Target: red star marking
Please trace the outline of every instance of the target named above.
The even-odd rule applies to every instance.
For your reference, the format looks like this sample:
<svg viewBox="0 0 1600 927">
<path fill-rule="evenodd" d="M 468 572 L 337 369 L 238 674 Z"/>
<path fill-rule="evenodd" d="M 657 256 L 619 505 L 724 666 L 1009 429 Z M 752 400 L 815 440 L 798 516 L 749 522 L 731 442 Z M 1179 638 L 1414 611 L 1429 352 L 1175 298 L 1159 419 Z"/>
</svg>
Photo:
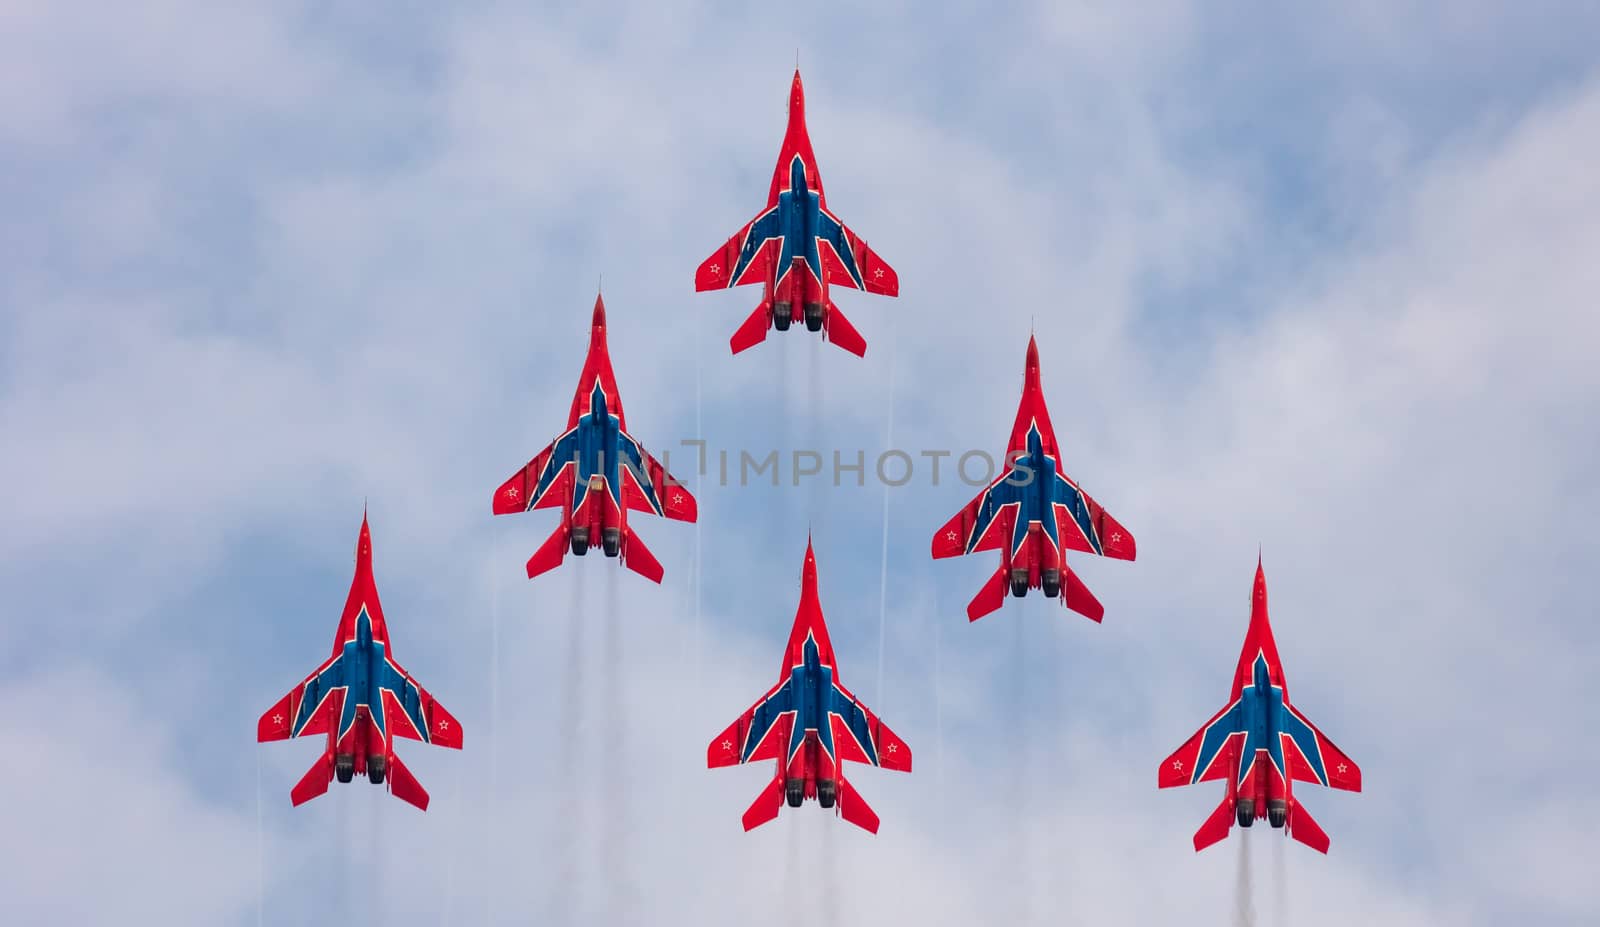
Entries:
<svg viewBox="0 0 1600 927">
<path fill-rule="evenodd" d="M 884 272 L 882 268 L 877 268 L 874 272 L 874 278 L 881 278 Z"/>
<path fill-rule="evenodd" d="M 1113 543 L 1119 543 L 1123 536 L 1118 532 L 1114 532 L 1110 537 L 1110 541 Z"/>
<path fill-rule="evenodd" d="M 1183 764 L 1181 760 L 1174 759 L 1172 764 L 1174 771 L 1182 771 L 1183 767 Z"/>
<path fill-rule="evenodd" d="M 721 269 L 719 264 L 714 263 L 709 266 L 710 272 L 714 275 L 720 275 Z"/>
<path fill-rule="evenodd" d="M 958 535 L 955 530 L 951 530 L 947 532 L 947 540 L 954 541 L 958 539 Z"/>
<path fill-rule="evenodd" d="M 508 487 L 506 493 L 509 498 L 515 500 L 518 496 L 518 490 L 514 487 Z"/>
<path fill-rule="evenodd" d="M 448 729 L 449 725 L 447 719 L 441 719 L 438 723 L 438 729 L 442 731 Z"/>
<path fill-rule="evenodd" d="M 892 754 L 897 751 L 897 744 L 891 743 L 886 746 L 886 752 Z"/>
<path fill-rule="evenodd" d="M 731 750 L 733 746 L 732 742 L 725 739 L 722 743 L 722 749 L 727 750 Z"/>
<path fill-rule="evenodd" d="M 680 493 L 675 493 L 673 497 L 674 504 L 681 504 L 684 500 L 684 496 Z"/>
<path fill-rule="evenodd" d="M 283 720 L 282 716 L 278 714 L 274 714 L 272 719 L 274 724 L 281 724 Z"/>
<path fill-rule="evenodd" d="M 1337 766 L 1339 774 L 1345 774 L 1348 768 L 1346 764 L 1342 763 Z"/>
</svg>

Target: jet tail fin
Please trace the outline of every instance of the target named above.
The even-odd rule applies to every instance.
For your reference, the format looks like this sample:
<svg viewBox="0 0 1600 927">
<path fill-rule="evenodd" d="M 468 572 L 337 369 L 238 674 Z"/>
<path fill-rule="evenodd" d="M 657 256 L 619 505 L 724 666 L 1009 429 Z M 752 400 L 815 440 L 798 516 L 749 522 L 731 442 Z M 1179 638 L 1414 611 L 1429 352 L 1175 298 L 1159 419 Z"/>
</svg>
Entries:
<svg viewBox="0 0 1600 927">
<path fill-rule="evenodd" d="M 970 621 L 974 621 L 1002 607 L 1008 586 L 1008 575 L 1003 565 L 984 585 L 968 605 L 967 612 Z"/>
<path fill-rule="evenodd" d="M 837 779 L 837 807 L 841 816 L 847 821 L 875 835 L 879 828 L 879 817 L 865 802 L 846 779 L 841 776 Z"/>
<path fill-rule="evenodd" d="M 563 522 L 527 562 L 526 571 L 529 580 L 560 565 L 564 558 L 570 537 L 570 528 Z"/>
<path fill-rule="evenodd" d="M 1300 803 L 1295 802 L 1285 826 L 1294 839 L 1324 854 L 1328 852 L 1331 840 Z"/>
<path fill-rule="evenodd" d="M 843 349 L 859 357 L 864 357 L 866 346 L 865 340 L 830 299 L 828 305 L 825 320 L 827 339 Z"/>
<path fill-rule="evenodd" d="M 322 756 L 307 772 L 291 791 L 292 806 L 298 806 L 320 796 L 326 792 L 333 777 L 333 759 L 331 754 L 325 752 Z"/>
<path fill-rule="evenodd" d="M 782 776 L 773 779 L 769 784 L 758 796 L 742 817 L 743 828 L 747 832 L 774 819 L 777 815 L 784 800 L 785 783 Z"/>
<path fill-rule="evenodd" d="M 1061 566 L 1062 580 L 1061 600 L 1064 606 L 1098 623 L 1102 621 L 1104 614 L 1103 606 L 1082 582 L 1080 578 L 1063 562 Z"/>
<path fill-rule="evenodd" d="M 428 808 L 429 795 L 395 753 L 391 753 L 387 759 L 387 779 L 390 793 L 396 797 L 424 811 Z"/>
<path fill-rule="evenodd" d="M 1235 805 L 1234 799 L 1231 795 L 1226 797 L 1195 833 L 1193 841 L 1196 852 L 1201 851 L 1225 838 L 1233 825 Z"/>
<path fill-rule="evenodd" d="M 621 558 L 624 564 L 635 572 L 656 583 L 661 583 L 664 573 L 662 567 L 637 534 L 629 531 L 621 552 Z"/>
<path fill-rule="evenodd" d="M 737 354 L 765 340 L 768 331 L 771 326 L 771 317 L 772 307 L 770 299 L 763 299 L 754 311 L 730 338 L 730 346 L 733 354 Z"/>
</svg>

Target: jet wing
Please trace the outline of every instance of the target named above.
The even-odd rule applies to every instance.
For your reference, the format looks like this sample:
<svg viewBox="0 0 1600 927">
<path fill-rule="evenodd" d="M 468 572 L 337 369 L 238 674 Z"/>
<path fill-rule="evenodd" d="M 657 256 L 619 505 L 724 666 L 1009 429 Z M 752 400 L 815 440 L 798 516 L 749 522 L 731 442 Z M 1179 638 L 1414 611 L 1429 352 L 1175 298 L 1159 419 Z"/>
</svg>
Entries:
<svg viewBox="0 0 1600 927">
<path fill-rule="evenodd" d="M 341 674 L 341 658 L 335 657 L 326 661 L 264 713 L 258 721 L 258 743 L 326 733 L 335 725 L 342 711 L 347 690 Z"/>
<path fill-rule="evenodd" d="M 572 498 L 573 460 L 577 449 L 575 433 L 570 431 L 550 444 L 497 489 L 493 501 L 493 513 L 497 515 L 518 513 L 534 509 L 556 507 L 564 500 Z"/>
<path fill-rule="evenodd" d="M 1233 774 L 1242 735 L 1239 731 L 1239 703 L 1236 701 L 1218 712 L 1187 741 L 1163 762 L 1158 772 L 1158 787 L 1166 788 L 1223 778 Z"/>
<path fill-rule="evenodd" d="M 993 490 L 1005 478 L 1003 474 L 982 491 L 935 534 L 932 541 L 932 556 L 936 559 L 983 551 L 1000 549 L 1012 536 L 1017 503 L 1005 501 Z"/>
<path fill-rule="evenodd" d="M 770 690 L 708 745 L 708 769 L 784 757 L 791 735 L 795 712 L 791 681 L 787 678 Z"/>
<path fill-rule="evenodd" d="M 688 489 L 666 471 L 663 465 L 629 435 L 623 432 L 619 446 L 624 457 L 622 471 L 624 504 L 628 509 L 693 523 L 697 517 L 697 502 Z"/>
<path fill-rule="evenodd" d="M 442 705 L 391 658 L 387 658 L 384 666 L 377 671 L 385 677 L 381 680 L 385 728 L 390 736 L 418 740 L 443 747 L 462 749 L 463 734 L 460 724 Z"/>
<path fill-rule="evenodd" d="M 781 238 L 777 208 L 769 207 L 745 225 L 700 265 L 696 272 L 695 287 L 697 292 L 765 282 L 772 279 L 772 267 Z"/>
<path fill-rule="evenodd" d="M 1295 708 L 1286 705 L 1282 735 L 1284 752 L 1291 777 L 1296 780 L 1351 791 L 1361 792 L 1361 774 L 1359 766 L 1347 756 Z"/>
<path fill-rule="evenodd" d="M 820 210 L 817 237 L 825 273 L 830 284 L 835 284 L 891 297 L 898 295 L 898 276 L 892 267 L 872 250 L 864 241 L 828 211 Z"/>
<path fill-rule="evenodd" d="M 1136 546 L 1133 536 L 1098 503 L 1069 478 L 1058 472 L 1052 487 L 1052 500 L 1055 505 L 1061 545 L 1064 550 L 1072 550 L 1132 561 L 1136 558 Z"/>
<path fill-rule="evenodd" d="M 869 764 L 891 770 L 910 772 L 912 763 L 911 749 L 872 712 L 839 683 L 834 682 L 828 709 L 833 738 L 838 759 Z"/>
</svg>

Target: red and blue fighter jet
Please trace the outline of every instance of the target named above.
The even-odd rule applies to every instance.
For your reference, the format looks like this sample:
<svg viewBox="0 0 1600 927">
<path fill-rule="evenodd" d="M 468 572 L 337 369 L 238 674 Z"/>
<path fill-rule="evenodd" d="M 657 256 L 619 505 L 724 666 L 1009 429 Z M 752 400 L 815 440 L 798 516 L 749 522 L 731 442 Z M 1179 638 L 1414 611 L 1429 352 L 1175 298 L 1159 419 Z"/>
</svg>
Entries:
<svg viewBox="0 0 1600 927">
<path fill-rule="evenodd" d="M 976 620 L 1000 608 L 1008 587 L 1014 596 L 1023 597 L 1030 588 L 1041 588 L 1047 597 L 1059 597 L 1065 606 L 1097 622 L 1103 618 L 1104 609 L 1065 563 L 1064 552 L 1072 550 L 1132 561 L 1137 553 L 1133 536 L 1061 470 L 1058 447 L 1040 386 L 1038 354 L 1035 340 L 1030 336 L 1022 396 L 1002 473 L 933 536 L 931 548 L 935 559 L 998 549 L 1001 553 L 1001 566 L 967 607 L 968 620 Z"/>
<path fill-rule="evenodd" d="M 404 737 L 455 749 L 463 747 L 461 724 L 395 661 L 373 576 L 370 531 L 364 514 L 356 552 L 356 570 L 336 634 L 331 657 L 259 718 L 258 742 L 326 734 L 326 750 L 290 793 L 295 807 L 325 793 L 333 777 L 346 784 L 357 775 L 366 775 L 373 785 L 387 782 L 390 793 L 426 811 L 430 797 L 394 752 L 394 738 Z"/>
<path fill-rule="evenodd" d="M 568 548 L 580 557 L 597 541 L 606 557 L 616 558 L 641 575 L 659 584 L 664 573 L 660 564 L 627 524 L 628 509 L 690 522 L 697 520 L 697 503 L 688 489 L 673 479 L 628 431 L 607 347 L 605 308 L 598 295 L 593 312 L 590 346 L 570 412 L 567 430 L 494 492 L 493 513 L 499 515 L 560 506 L 563 517 L 556 530 L 526 563 L 529 579 L 561 564 Z"/>
<path fill-rule="evenodd" d="M 784 802 L 795 808 L 811 798 L 867 831 L 877 833 L 880 820 L 844 777 L 842 763 L 847 760 L 909 773 L 913 759 L 909 747 L 843 686 L 818 599 L 816 563 L 809 538 L 803 564 L 801 600 L 780 671 L 780 681 L 708 745 L 708 768 L 768 760 L 776 761 L 776 775 L 742 817 L 744 830 L 750 830 L 775 818 Z"/>
<path fill-rule="evenodd" d="M 1266 817 L 1271 827 L 1285 829 L 1291 837 L 1325 854 L 1330 838 L 1292 796 L 1292 781 L 1297 780 L 1352 791 L 1361 791 L 1361 769 L 1289 702 L 1284 674 L 1269 622 L 1264 572 L 1258 560 L 1252 597 L 1250 622 L 1234 678 L 1229 703 L 1162 764 L 1158 779 L 1160 789 L 1225 778 L 1228 784 L 1224 800 L 1193 836 L 1196 852 L 1225 838 L 1236 819 L 1240 827 L 1250 827 L 1257 818 Z"/>
<path fill-rule="evenodd" d="M 897 273 L 827 208 L 823 187 L 805 123 L 804 94 L 798 69 L 792 81 L 787 127 L 765 208 L 700 265 L 695 278 L 696 292 L 759 283 L 765 288 L 761 303 L 730 339 L 732 352 L 737 354 L 764 340 L 770 327 L 785 332 L 793 322 L 803 322 L 810 332 L 824 331 L 826 339 L 857 356 L 864 356 L 866 342 L 832 302 L 827 287 L 835 284 L 886 296 L 898 295 Z"/>
</svg>

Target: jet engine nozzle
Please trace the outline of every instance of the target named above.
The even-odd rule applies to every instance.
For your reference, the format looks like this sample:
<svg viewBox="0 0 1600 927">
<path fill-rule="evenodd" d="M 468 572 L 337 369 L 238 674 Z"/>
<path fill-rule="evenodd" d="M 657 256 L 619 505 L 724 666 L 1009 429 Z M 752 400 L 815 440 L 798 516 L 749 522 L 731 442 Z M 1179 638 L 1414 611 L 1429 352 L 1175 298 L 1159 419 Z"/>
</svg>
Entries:
<svg viewBox="0 0 1600 927">
<path fill-rule="evenodd" d="M 620 528 L 615 526 L 604 526 L 602 530 L 602 543 L 604 556 L 611 558 L 617 557 L 620 549 Z"/>
<path fill-rule="evenodd" d="M 370 755 L 367 759 L 367 770 L 369 781 L 375 785 L 384 783 L 386 771 L 386 758 L 382 755 Z"/>
<path fill-rule="evenodd" d="M 1010 578 L 1010 586 L 1013 597 L 1024 597 L 1028 591 L 1029 585 L 1028 569 L 1021 567 L 1011 569 Z"/>
<path fill-rule="evenodd" d="M 1061 574 L 1059 569 L 1049 568 L 1042 571 L 1041 582 L 1043 592 L 1046 597 L 1054 598 L 1059 596 L 1061 585 Z"/>
<path fill-rule="evenodd" d="M 819 780 L 817 784 L 817 794 L 819 803 L 822 808 L 831 808 L 835 805 L 837 796 L 837 789 L 835 780 Z"/>
<path fill-rule="evenodd" d="M 1271 827 L 1280 829 L 1285 826 L 1287 815 L 1287 802 L 1283 799 L 1267 799 L 1267 817 Z"/>
<path fill-rule="evenodd" d="M 804 779 L 787 779 L 785 792 L 787 804 L 794 809 L 802 805 L 804 798 Z"/>
<path fill-rule="evenodd" d="M 354 773 L 354 754 L 336 754 L 335 759 L 335 773 L 340 783 L 348 783 L 352 781 Z"/>
<path fill-rule="evenodd" d="M 1240 827 L 1251 827 L 1255 819 L 1255 801 L 1251 798 L 1242 798 L 1237 801 L 1236 810 L 1237 822 Z"/>
<path fill-rule="evenodd" d="M 590 532 L 588 525 L 574 525 L 571 530 L 571 549 L 574 555 L 583 556 L 588 549 Z"/>
</svg>

